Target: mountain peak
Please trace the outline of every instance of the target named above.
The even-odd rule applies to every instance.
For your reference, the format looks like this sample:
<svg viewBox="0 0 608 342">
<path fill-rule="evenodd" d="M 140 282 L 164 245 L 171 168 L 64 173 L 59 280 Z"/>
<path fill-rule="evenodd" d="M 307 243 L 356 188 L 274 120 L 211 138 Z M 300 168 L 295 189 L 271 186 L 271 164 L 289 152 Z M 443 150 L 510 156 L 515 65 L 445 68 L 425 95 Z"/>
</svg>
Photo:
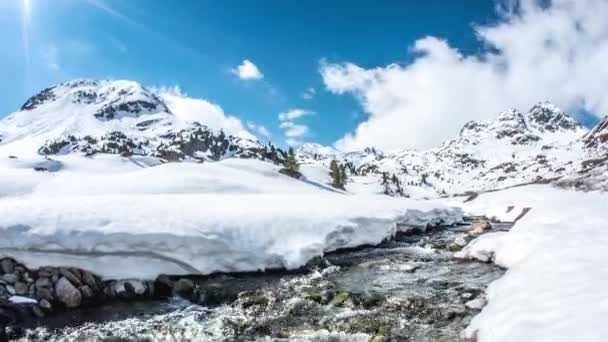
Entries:
<svg viewBox="0 0 608 342">
<path fill-rule="evenodd" d="M 87 105 L 95 109 L 93 116 L 102 121 L 125 117 L 136 117 L 142 114 L 151 114 L 161 112 L 171 113 L 165 103 L 156 95 L 137 82 L 121 80 L 117 81 L 82 79 L 61 83 L 43 90 L 26 101 L 26 103 L 21 107 L 21 111 L 30 111 L 59 102 L 63 105 Z"/>
<path fill-rule="evenodd" d="M 551 102 L 546 101 L 544 102 L 540 102 L 532 107 L 526 115 L 528 121 L 530 125 L 542 132 L 546 131 L 550 132 L 565 131 L 574 131 L 581 127 L 580 123 Z"/>
</svg>

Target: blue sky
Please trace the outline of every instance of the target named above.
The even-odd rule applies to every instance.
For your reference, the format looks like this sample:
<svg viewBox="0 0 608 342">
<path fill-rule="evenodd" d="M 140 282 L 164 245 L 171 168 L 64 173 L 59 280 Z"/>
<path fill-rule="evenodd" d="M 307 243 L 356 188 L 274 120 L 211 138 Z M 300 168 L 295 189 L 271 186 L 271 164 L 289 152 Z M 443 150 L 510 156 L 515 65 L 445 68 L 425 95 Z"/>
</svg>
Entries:
<svg viewBox="0 0 608 342">
<path fill-rule="evenodd" d="M 190 96 L 203 98 L 218 104 L 227 112 L 247 121 L 253 121 L 271 130 L 273 140 L 283 143 L 284 138 L 277 116 L 280 112 L 298 108 L 315 112 L 299 120 L 309 127 L 309 133 L 302 138 L 330 145 L 368 118 L 356 96 L 337 95 L 327 91 L 319 70 L 321 60 L 330 63 L 352 62 L 363 68 L 382 67 L 394 62 L 407 63 L 414 57 L 408 50 L 416 40 L 426 36 L 442 37 L 464 53 L 475 53 L 482 48 L 472 28 L 473 23 L 490 23 L 496 21 L 495 2 L 478 0 L 451 1 L 437 0 L 415 1 L 345 1 L 291 1 L 269 0 L 248 1 L 226 0 L 221 1 L 73 0 L 30 0 L 29 24 L 24 25 L 24 0 L 4 0 L 0 6 L 0 75 L 0 116 L 14 111 L 33 93 L 54 83 L 76 78 L 132 79 L 148 86 L 178 86 Z M 262 80 L 241 80 L 229 71 L 241 63 L 246 58 L 257 66 L 263 75 Z M 316 89 L 313 97 L 306 100 L 302 95 L 309 88 Z"/>
</svg>

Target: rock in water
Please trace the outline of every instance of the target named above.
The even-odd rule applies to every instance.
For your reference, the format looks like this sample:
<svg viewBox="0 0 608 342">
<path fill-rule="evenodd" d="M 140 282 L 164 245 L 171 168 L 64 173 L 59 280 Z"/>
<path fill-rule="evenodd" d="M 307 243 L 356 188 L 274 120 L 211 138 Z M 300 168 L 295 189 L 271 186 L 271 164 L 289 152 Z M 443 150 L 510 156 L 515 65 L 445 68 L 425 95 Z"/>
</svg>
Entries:
<svg viewBox="0 0 608 342">
<path fill-rule="evenodd" d="M 189 279 L 185 278 L 182 278 L 177 281 L 174 285 L 173 290 L 174 294 L 186 299 L 191 299 L 191 298 L 193 294 L 195 285 L 193 281 Z"/>
<path fill-rule="evenodd" d="M 477 235 L 481 234 L 486 231 L 492 229 L 492 225 L 490 222 L 486 221 L 483 221 L 479 222 L 473 223 L 467 231 L 468 234 L 473 235 Z"/>
<path fill-rule="evenodd" d="M 58 281 L 55 288 L 56 294 L 58 299 L 69 308 L 73 308 L 77 307 L 81 304 L 82 300 L 82 295 L 78 289 L 64 277 L 61 277 Z"/>
</svg>

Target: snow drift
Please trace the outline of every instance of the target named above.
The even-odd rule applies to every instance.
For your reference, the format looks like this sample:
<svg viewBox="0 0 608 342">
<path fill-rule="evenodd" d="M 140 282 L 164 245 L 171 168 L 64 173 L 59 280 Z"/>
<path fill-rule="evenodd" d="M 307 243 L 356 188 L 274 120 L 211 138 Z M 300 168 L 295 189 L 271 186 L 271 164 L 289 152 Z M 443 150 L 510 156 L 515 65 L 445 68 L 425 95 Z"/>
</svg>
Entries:
<svg viewBox="0 0 608 342">
<path fill-rule="evenodd" d="M 14 257 L 31 267 L 48 266 L 72 266 L 90 270 L 106 278 L 153 278 L 160 274 L 201 274 L 219 271 L 252 271 L 273 268 L 298 268 L 312 258 L 329 251 L 367 244 L 377 244 L 397 231 L 397 224 L 423 227 L 434 224 L 452 224 L 461 220 L 462 212 L 434 202 L 423 202 L 379 196 L 349 196 L 329 190 L 321 184 L 296 180 L 279 174 L 277 166 L 259 161 L 231 159 L 215 163 L 177 163 L 145 168 L 117 156 L 96 159 L 107 173 L 97 174 L 85 171 L 81 157 L 67 156 L 61 159 L 64 170 L 53 173 L 34 173 L 28 184 L 0 199 L 0 255 Z"/>
<path fill-rule="evenodd" d="M 495 342 L 508 341 L 603 341 L 608 334 L 608 328 L 605 323 L 608 318 L 608 303 L 606 299 L 606 289 L 608 285 L 608 252 L 606 248 L 608 244 L 608 196 L 604 193 L 584 193 L 557 189 L 549 186 L 536 185 L 516 188 L 504 191 L 483 194 L 465 206 L 465 210 L 475 214 L 485 214 L 494 215 L 507 212 L 509 207 L 521 208 L 530 207 L 531 211 L 517 223 L 511 231 L 486 234 L 473 241 L 460 253 L 460 257 L 469 257 L 486 261 L 491 260 L 509 269 L 504 277 L 491 284 L 487 292 L 489 303 L 466 330 L 468 335 L 477 334 L 478 340 Z"/>
</svg>

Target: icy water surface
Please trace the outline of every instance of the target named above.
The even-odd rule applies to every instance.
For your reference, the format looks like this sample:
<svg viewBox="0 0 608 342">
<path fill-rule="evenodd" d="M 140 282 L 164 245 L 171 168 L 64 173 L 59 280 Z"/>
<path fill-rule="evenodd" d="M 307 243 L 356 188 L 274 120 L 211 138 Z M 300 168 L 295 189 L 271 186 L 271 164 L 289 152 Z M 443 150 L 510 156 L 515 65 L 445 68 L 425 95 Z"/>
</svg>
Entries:
<svg viewBox="0 0 608 342">
<path fill-rule="evenodd" d="M 40 327 L 26 331 L 21 340 L 68 341 L 339 341 L 461 341 L 461 332 L 484 304 L 484 291 L 488 284 L 501 276 L 505 270 L 491 264 L 453 259 L 451 251 L 470 239 L 464 231 L 465 226 L 434 229 L 427 232 L 400 236 L 379 246 L 339 252 L 328 255 L 309 271 L 297 273 L 276 272 L 270 273 L 223 275 L 194 278 L 205 294 L 204 306 L 178 300 L 132 303 L 117 303 L 98 308 L 77 310 L 40 321 Z M 493 231 L 510 229 L 510 225 L 495 225 Z"/>
</svg>

